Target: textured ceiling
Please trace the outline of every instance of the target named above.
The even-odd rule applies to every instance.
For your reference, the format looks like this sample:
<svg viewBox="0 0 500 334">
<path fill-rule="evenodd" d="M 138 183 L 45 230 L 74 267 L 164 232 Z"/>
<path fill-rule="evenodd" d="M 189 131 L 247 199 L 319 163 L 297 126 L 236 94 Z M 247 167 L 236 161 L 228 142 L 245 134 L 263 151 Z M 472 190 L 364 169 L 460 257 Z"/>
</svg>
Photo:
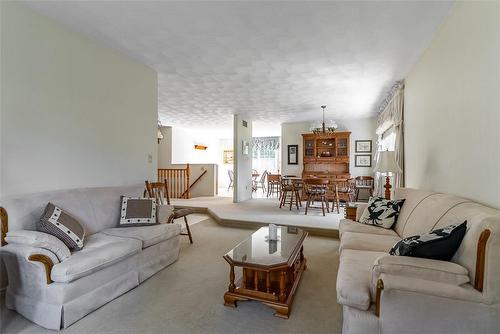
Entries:
<svg viewBox="0 0 500 334">
<path fill-rule="evenodd" d="M 328 118 L 354 118 L 374 115 L 380 102 L 394 81 L 404 78 L 423 51 L 451 7 L 451 2 L 182 2 L 27 2 L 32 8 L 131 56 L 158 71 L 159 87 L 159 112 L 164 125 L 219 126 L 230 124 L 233 113 L 245 114 L 255 120 L 277 123 L 318 119 L 321 114 L 320 105 L 327 104 Z"/>
</svg>

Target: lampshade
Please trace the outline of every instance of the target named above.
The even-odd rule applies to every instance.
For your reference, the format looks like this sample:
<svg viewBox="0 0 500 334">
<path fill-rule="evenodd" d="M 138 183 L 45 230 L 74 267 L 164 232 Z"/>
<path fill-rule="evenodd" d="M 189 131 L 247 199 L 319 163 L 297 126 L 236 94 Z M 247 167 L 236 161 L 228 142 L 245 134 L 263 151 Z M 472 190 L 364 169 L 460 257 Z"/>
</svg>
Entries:
<svg viewBox="0 0 500 334">
<path fill-rule="evenodd" d="M 375 172 L 386 173 L 390 172 L 395 173 L 401 173 L 402 171 L 401 169 L 396 161 L 395 152 L 393 151 L 383 151 L 379 152 L 379 158 L 374 170 Z"/>
</svg>

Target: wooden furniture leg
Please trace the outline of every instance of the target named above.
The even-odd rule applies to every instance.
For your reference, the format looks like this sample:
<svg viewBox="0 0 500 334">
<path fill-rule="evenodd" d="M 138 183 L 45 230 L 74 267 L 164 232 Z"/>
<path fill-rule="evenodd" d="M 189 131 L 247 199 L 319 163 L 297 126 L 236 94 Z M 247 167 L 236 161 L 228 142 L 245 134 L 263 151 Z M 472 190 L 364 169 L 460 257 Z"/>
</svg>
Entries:
<svg viewBox="0 0 500 334">
<path fill-rule="evenodd" d="M 284 302 L 286 298 L 286 271 L 282 270 L 280 274 L 280 285 L 279 300 L 280 302 Z"/>
<path fill-rule="evenodd" d="M 228 289 L 230 292 L 234 292 L 236 286 L 235 285 L 235 276 L 234 267 L 232 264 L 230 267 L 230 276 L 229 274 L 230 282 L 228 288 Z"/>
<path fill-rule="evenodd" d="M 187 219 L 186 215 L 185 217 L 184 215 L 185 227 L 186 225 L 187 234 L 189 238 L 191 244 L 193 244 L 193 241 L 189 225 Z"/>
</svg>

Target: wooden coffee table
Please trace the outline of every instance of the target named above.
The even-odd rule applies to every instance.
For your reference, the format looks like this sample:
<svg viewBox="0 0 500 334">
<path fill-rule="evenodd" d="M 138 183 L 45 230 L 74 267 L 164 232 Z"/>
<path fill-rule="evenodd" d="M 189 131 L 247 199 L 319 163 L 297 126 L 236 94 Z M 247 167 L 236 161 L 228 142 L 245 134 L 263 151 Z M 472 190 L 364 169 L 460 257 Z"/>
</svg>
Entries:
<svg viewBox="0 0 500 334">
<path fill-rule="evenodd" d="M 283 226 L 278 228 L 278 241 L 269 241 L 265 239 L 268 234 L 268 227 L 261 228 L 230 251 L 223 257 L 230 265 L 229 283 L 228 290 L 224 295 L 225 306 L 236 307 L 236 301 L 255 300 L 273 308 L 277 317 L 288 319 L 295 293 L 297 289 L 303 272 L 306 268 L 306 260 L 303 254 L 303 242 L 309 234 L 301 229 Z M 236 280 L 235 268 L 241 272 L 241 277 Z"/>
</svg>

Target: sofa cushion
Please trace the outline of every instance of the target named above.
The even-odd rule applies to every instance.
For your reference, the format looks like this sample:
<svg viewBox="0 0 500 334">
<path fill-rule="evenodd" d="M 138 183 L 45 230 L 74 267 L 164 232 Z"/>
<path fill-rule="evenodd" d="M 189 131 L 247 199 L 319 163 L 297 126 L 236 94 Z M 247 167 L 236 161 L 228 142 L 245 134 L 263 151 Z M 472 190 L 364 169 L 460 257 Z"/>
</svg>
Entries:
<svg viewBox="0 0 500 334">
<path fill-rule="evenodd" d="M 336 288 L 337 292 L 337 302 L 345 306 L 350 306 L 358 309 L 365 310 L 369 309 L 371 303 L 370 292 L 370 287 L 372 268 L 374 261 L 381 256 L 386 255 L 386 253 L 378 252 L 355 250 L 345 249 L 340 256 L 340 263 L 337 278 Z"/>
<path fill-rule="evenodd" d="M 408 237 L 398 242 L 389 252 L 391 255 L 404 256 L 409 256 L 433 259 L 445 261 L 449 261 L 453 256 L 459 247 L 466 232 L 467 225 L 465 221 L 462 224 L 452 225 L 439 229 L 434 230 L 429 233 Z"/>
<path fill-rule="evenodd" d="M 393 246 L 401 240 L 400 236 L 390 235 L 382 235 L 362 233 L 349 232 L 345 232 L 342 236 L 339 249 L 342 253 L 345 249 L 362 250 L 381 252 L 389 252 Z"/>
<path fill-rule="evenodd" d="M 43 214 L 37 224 L 37 230 L 54 236 L 61 240 L 70 250 L 80 250 L 84 244 L 85 230 L 78 220 L 60 208 L 51 203 L 48 203 Z"/>
<path fill-rule="evenodd" d="M 52 268 L 51 277 L 54 282 L 66 283 L 91 274 L 102 269 L 140 252 L 142 244 L 139 240 L 119 238 L 107 235 L 103 233 L 97 233 L 88 237 L 84 248 L 80 251 L 74 253 L 64 261 L 56 265 Z"/>
<path fill-rule="evenodd" d="M 368 204 L 360 218 L 358 222 L 365 224 L 373 225 L 388 229 L 392 227 L 397 220 L 399 213 L 404 202 L 404 199 L 396 200 L 388 200 L 384 198 L 378 197 L 370 197 Z"/>
<path fill-rule="evenodd" d="M 149 247 L 165 240 L 167 240 L 180 234 L 181 230 L 180 224 L 174 223 L 168 224 L 164 223 L 157 225 L 136 227 L 120 228 L 112 228 L 104 230 L 101 232 L 107 235 L 125 238 L 129 238 L 141 241 L 143 249 Z"/>
<path fill-rule="evenodd" d="M 339 233 L 342 238 L 343 233 L 346 232 L 364 233 L 371 234 L 381 235 L 398 236 L 394 230 L 390 229 L 385 229 L 370 225 L 362 224 L 358 222 L 348 219 L 344 219 L 340 221 L 339 229 Z"/>
</svg>

